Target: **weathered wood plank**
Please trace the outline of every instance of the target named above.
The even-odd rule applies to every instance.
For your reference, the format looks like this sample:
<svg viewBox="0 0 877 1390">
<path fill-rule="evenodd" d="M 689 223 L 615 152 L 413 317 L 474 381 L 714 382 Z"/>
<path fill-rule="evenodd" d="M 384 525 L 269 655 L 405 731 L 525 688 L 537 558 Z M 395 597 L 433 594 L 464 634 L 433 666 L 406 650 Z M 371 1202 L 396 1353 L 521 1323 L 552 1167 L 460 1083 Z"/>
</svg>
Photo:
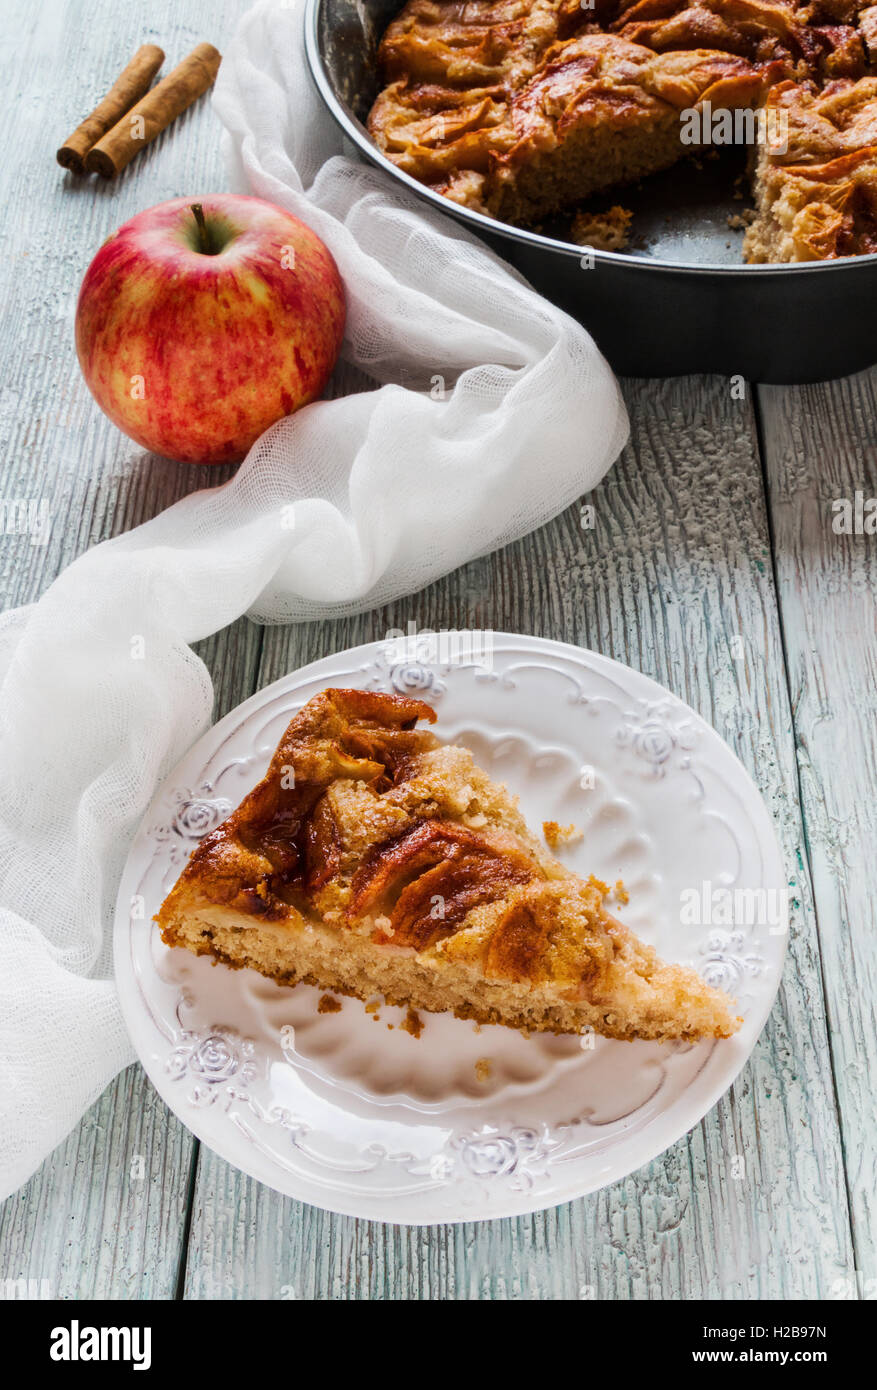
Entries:
<svg viewBox="0 0 877 1390">
<path fill-rule="evenodd" d="M 751 1061 L 733 1091 L 690 1135 L 640 1173 L 589 1199 L 520 1220 L 411 1231 L 334 1217 L 277 1196 L 201 1150 L 186 1280 L 187 1297 L 211 1296 L 356 1298 L 657 1297 L 825 1296 L 852 1256 L 833 1085 L 824 1065 L 826 1042 L 817 946 L 807 871 L 797 873 L 793 939 L 781 997 Z M 751 407 L 732 400 L 726 383 L 716 378 L 628 384 L 634 442 L 595 495 L 597 529 L 582 531 L 576 506 L 528 539 L 461 569 L 424 592 L 371 614 L 326 624 L 266 630 L 260 685 L 318 656 L 407 625 L 530 631 L 580 643 L 628 662 L 665 683 L 711 720 L 752 771 L 777 819 L 788 863 L 802 856 L 790 708 L 785 681 L 758 450 Z M 745 1179 L 733 1180 L 731 1160 L 740 1153 L 746 1160 Z M 734 636 L 742 637 L 742 660 L 734 659 Z"/>
<path fill-rule="evenodd" d="M 187 1179 L 194 1151 L 193 1140 L 184 1127 L 169 1115 L 138 1064 L 125 1070 L 84 1117 L 75 1130 L 26 1185 L 0 1206 L 0 1268 L 5 1279 L 28 1280 L 31 1291 L 45 1298 L 171 1298 L 175 1289 L 189 1193 Z"/>
<path fill-rule="evenodd" d="M 801 392 L 773 386 L 759 391 L 779 594 L 795 719 L 797 751 L 807 849 L 819 921 L 819 945 L 830 1028 L 825 1068 L 831 1067 L 839 1103 L 853 1225 L 854 1256 L 845 1275 L 873 1298 L 877 1279 L 877 1007 L 877 864 L 877 565 L 877 533 L 837 533 L 832 525 L 842 517 L 831 504 L 847 498 L 855 519 L 856 492 L 861 494 L 863 524 L 865 500 L 877 498 L 877 369 L 843 381 L 812 386 Z"/>
<path fill-rule="evenodd" d="M 14 138 L 12 153 L 0 166 L 0 303 L 5 331 L 0 339 L 0 499 L 46 502 L 52 523 L 48 545 L 32 545 L 27 535 L 0 534 L 0 590 L 5 608 L 36 599 L 65 565 L 91 544 L 136 525 L 206 481 L 202 472 L 149 457 L 127 442 L 99 412 L 81 379 L 73 346 L 73 318 L 79 282 L 91 257 L 108 234 L 135 211 L 183 192 L 225 186 L 216 120 L 206 101 L 193 108 L 114 183 L 74 179 L 54 163 L 55 148 L 94 103 L 142 40 L 156 40 L 173 63 L 204 37 L 223 43 L 245 5 L 243 0 L 155 0 L 146 26 L 142 10 L 105 1 L 49 0 L 41 5 L 12 7 L 5 15 L 0 40 L 0 120 Z M 0 1207 L 0 1278 L 43 1280 L 49 1297 L 174 1297 L 179 1271 L 195 1141 L 159 1101 L 138 1065 L 122 1074 L 27 1185 Z M 260 641 L 258 630 L 244 620 L 198 648 L 217 685 L 217 715 L 240 701 L 252 690 Z M 212 474 L 217 483 L 232 470 Z"/>
</svg>

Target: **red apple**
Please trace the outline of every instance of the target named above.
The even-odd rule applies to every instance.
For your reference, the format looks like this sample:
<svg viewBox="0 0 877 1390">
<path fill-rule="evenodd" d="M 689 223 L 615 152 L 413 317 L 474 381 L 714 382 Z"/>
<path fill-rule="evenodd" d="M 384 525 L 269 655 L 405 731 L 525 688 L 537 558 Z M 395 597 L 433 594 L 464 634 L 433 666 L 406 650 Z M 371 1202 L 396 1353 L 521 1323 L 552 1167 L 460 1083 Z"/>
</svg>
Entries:
<svg viewBox="0 0 877 1390">
<path fill-rule="evenodd" d="M 121 430 L 146 449 L 184 462 L 214 464 L 240 460 L 267 427 L 320 395 L 334 366 L 343 336 L 345 309 L 343 285 L 331 253 L 311 229 L 282 209 L 258 198 L 220 194 L 171 200 L 136 215 L 105 242 L 90 265 L 80 290 L 76 318 L 76 349 L 87 384 L 101 408 Z"/>
</svg>

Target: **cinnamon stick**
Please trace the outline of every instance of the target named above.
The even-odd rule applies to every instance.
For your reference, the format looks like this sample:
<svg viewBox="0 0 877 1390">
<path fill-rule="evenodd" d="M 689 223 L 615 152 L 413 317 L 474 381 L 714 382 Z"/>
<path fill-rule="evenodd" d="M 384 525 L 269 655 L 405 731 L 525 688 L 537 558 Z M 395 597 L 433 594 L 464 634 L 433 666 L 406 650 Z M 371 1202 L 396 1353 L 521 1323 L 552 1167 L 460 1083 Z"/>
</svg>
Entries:
<svg viewBox="0 0 877 1390">
<path fill-rule="evenodd" d="M 201 43 L 185 59 L 127 112 L 91 149 L 85 159 L 85 168 L 108 178 L 117 175 L 141 151 L 212 85 L 221 62 L 221 55 L 211 44 Z"/>
<path fill-rule="evenodd" d="M 90 115 L 82 122 L 57 151 L 57 162 L 76 173 L 83 173 L 85 155 L 149 89 L 152 79 L 162 66 L 165 55 L 161 48 L 153 44 L 145 44 L 139 48 L 107 94 Z"/>
</svg>

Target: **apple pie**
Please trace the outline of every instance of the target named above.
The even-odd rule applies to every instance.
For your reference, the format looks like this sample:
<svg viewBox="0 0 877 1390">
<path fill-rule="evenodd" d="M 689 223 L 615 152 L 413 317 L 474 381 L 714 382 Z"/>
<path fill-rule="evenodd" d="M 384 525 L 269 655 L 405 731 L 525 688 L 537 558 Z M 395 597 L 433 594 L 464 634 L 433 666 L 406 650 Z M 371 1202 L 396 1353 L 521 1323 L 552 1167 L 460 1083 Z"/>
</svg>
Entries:
<svg viewBox="0 0 877 1390">
<path fill-rule="evenodd" d="M 766 112 L 804 127 L 814 105 L 833 100 L 837 82 L 855 92 L 852 102 L 871 105 L 872 63 L 877 73 L 877 7 L 848 0 L 525 0 L 410 0 L 385 32 L 379 53 L 384 84 L 371 109 L 367 125 L 376 145 L 399 167 L 450 200 L 506 223 L 537 226 L 546 218 L 573 212 L 582 201 L 670 167 L 694 150 L 682 118 L 690 113 Z M 863 229 L 876 181 L 867 122 L 847 126 L 846 164 L 810 180 L 833 186 L 822 202 L 836 211 L 833 219 L 814 210 L 820 201 L 777 171 L 794 162 L 774 159 L 773 128 L 767 120 L 752 125 L 762 139 L 752 168 L 759 227 L 743 243 L 747 260 L 813 259 L 858 254 L 871 247 Z M 773 222 L 787 225 L 791 203 L 801 215 L 799 232 L 788 235 L 768 225 L 773 202 L 784 202 Z M 772 92 L 792 86 L 800 95 L 776 103 Z M 821 164 L 815 147 L 806 162 L 816 169 Z"/>
<path fill-rule="evenodd" d="M 226 821 L 201 841 L 156 917 L 164 942 L 236 967 L 250 967 L 284 985 L 304 981 L 324 990 L 430 1011 L 452 1010 L 460 1017 L 522 1029 L 662 1040 L 728 1037 L 739 1027 L 729 998 L 685 967 L 664 963 L 609 912 L 610 888 L 593 878 L 583 880 L 564 868 L 528 830 L 513 796 L 484 773 L 464 748 L 444 744 L 417 723 L 435 721 L 431 706 L 408 697 L 330 688 L 309 701 L 288 725 L 263 779 Z"/>
</svg>

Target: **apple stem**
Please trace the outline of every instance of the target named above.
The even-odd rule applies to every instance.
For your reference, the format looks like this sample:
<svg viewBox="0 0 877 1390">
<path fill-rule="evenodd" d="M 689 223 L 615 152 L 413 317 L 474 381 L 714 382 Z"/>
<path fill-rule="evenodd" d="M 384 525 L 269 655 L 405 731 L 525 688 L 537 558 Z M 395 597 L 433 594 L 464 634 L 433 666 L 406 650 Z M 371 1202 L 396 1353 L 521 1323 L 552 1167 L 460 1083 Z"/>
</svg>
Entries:
<svg viewBox="0 0 877 1390">
<path fill-rule="evenodd" d="M 200 249 L 205 254 L 211 254 L 211 249 L 208 231 L 202 205 L 200 203 L 191 205 L 191 210 L 193 214 L 197 225 Z"/>
</svg>

